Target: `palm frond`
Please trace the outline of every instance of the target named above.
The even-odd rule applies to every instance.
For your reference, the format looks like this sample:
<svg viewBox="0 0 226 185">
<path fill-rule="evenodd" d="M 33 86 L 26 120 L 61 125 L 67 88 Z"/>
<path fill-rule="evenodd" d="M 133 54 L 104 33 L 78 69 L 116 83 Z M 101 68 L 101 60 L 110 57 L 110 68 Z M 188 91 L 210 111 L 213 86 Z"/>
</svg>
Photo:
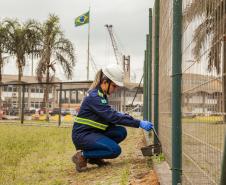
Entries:
<svg viewBox="0 0 226 185">
<path fill-rule="evenodd" d="M 219 35 L 215 33 L 213 36 L 213 39 L 211 41 L 211 45 L 210 43 L 211 47 L 210 50 L 208 54 L 208 70 L 211 71 L 213 70 L 211 69 L 216 69 L 217 74 L 219 74 L 221 70 L 221 65 L 220 67 L 221 61 L 221 51 L 222 45 L 220 41 Z"/>
<path fill-rule="evenodd" d="M 195 19 L 201 17 L 202 17 L 205 12 L 203 9 L 203 0 L 194 0 L 189 4 L 187 5 L 184 11 L 183 15 L 183 19 L 186 23 L 190 23 L 191 22 Z M 210 0 L 205 0 L 208 1 Z"/>
<path fill-rule="evenodd" d="M 37 76 L 41 76 L 42 78 L 47 72 L 49 76 L 50 74 L 51 69 L 54 74 L 55 74 L 55 69 L 54 65 L 57 65 L 57 62 L 61 65 L 64 71 L 67 78 L 71 78 L 73 74 L 73 68 L 75 64 L 74 50 L 72 44 L 69 40 L 65 38 L 63 33 L 59 25 L 59 19 L 58 17 L 54 15 L 50 15 L 47 21 L 43 23 L 42 30 L 42 46 L 41 44 L 42 49 L 41 56 L 40 65 L 37 66 L 41 68 L 37 70 Z M 42 70 L 43 66 L 44 65 L 46 66 L 45 70 Z"/>
<path fill-rule="evenodd" d="M 73 74 L 73 68 L 72 63 L 67 61 L 64 57 L 64 56 L 59 53 L 56 53 L 56 57 L 63 69 L 67 78 L 70 79 L 72 78 Z"/>
<path fill-rule="evenodd" d="M 206 46 L 208 37 L 210 36 L 213 30 L 212 25 L 210 20 L 208 21 L 203 21 L 195 30 L 194 35 L 194 39 L 195 45 L 192 51 L 194 55 L 195 60 L 198 61 L 200 60 L 201 51 L 204 46 Z"/>
<path fill-rule="evenodd" d="M 68 61 L 69 59 L 74 67 L 75 65 L 75 61 L 76 63 L 75 59 L 74 50 L 73 44 L 67 39 L 61 37 L 55 45 L 56 45 L 56 51 L 61 53 L 68 58 Z"/>
<path fill-rule="evenodd" d="M 208 70 L 210 71 L 215 68 L 218 74 L 220 72 L 221 50 L 221 42 L 220 37 L 225 34 L 221 31 L 224 29 L 217 29 L 222 26 L 220 25 L 225 25 L 224 15 L 223 15 L 226 9 L 226 5 L 225 0 L 220 0 L 216 1 L 208 0 L 203 1 L 201 0 L 193 0 L 185 9 L 183 18 L 185 22 L 185 23 L 189 23 L 193 21 L 201 21 L 200 25 L 196 28 L 194 36 L 194 40 L 195 44 L 193 49 L 193 53 L 196 60 L 197 61 L 201 58 L 202 54 L 201 52 L 204 47 L 204 46 L 209 45 L 211 47 L 208 54 L 209 59 L 208 60 Z"/>
</svg>

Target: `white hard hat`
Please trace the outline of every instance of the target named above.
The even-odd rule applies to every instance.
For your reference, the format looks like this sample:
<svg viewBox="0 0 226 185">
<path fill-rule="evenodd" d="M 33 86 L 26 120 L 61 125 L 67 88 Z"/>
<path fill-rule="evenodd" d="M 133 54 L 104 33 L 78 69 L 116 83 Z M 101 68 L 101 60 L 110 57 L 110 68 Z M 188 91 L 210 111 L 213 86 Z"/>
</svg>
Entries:
<svg viewBox="0 0 226 185">
<path fill-rule="evenodd" d="M 122 69 L 119 65 L 114 64 L 110 64 L 112 65 L 109 65 L 105 68 L 102 70 L 104 74 L 105 75 L 113 82 L 117 85 L 121 87 L 125 84 L 123 84 L 124 73 Z"/>
</svg>

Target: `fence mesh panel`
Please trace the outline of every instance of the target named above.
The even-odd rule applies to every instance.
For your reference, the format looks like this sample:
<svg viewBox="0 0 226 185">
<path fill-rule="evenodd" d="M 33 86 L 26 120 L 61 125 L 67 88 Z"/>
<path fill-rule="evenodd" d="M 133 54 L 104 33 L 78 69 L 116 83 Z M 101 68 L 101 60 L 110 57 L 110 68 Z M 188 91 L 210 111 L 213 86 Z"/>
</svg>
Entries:
<svg viewBox="0 0 226 185">
<path fill-rule="evenodd" d="M 159 88 L 159 135 L 160 135 L 163 146 L 163 150 L 165 155 L 168 162 L 171 163 L 172 158 L 171 156 L 172 150 L 170 146 L 172 146 L 171 139 L 171 112 L 172 112 L 171 108 L 172 82 L 171 84 L 172 62 L 172 2 L 170 1 L 165 1 L 161 0 L 160 3 L 160 19 L 159 26 L 160 24 L 159 33 Z"/>
<path fill-rule="evenodd" d="M 222 160 L 226 118 L 225 108 L 226 104 L 226 82 L 225 78 L 226 70 L 225 60 L 226 54 L 225 40 L 226 16 L 226 0 L 183 0 L 182 58 L 182 116 L 182 184 L 204 184 L 206 185 L 219 184 L 221 172 L 221 164 Z M 171 165 L 172 159 L 171 126 L 172 104 L 171 100 L 172 70 L 172 26 L 173 8 L 172 1 L 168 1 L 160 0 L 160 22 L 159 42 L 160 46 L 159 55 L 159 134 L 163 145 L 163 149 L 167 162 Z M 155 23 L 153 21 L 153 30 Z M 155 54 L 153 51 L 153 60 Z M 154 41 L 155 35 L 152 36 Z"/>
<path fill-rule="evenodd" d="M 182 118 L 183 130 L 183 164 L 184 184 L 219 184 L 222 156 L 223 141 L 225 126 L 223 123 L 224 112 L 223 105 L 223 79 L 224 53 L 223 49 L 224 45 L 225 13 L 225 0 L 208 0 L 201 3 L 201 1 L 193 1 L 184 1 L 183 8 L 184 17 L 183 28 L 183 44 L 182 55 L 183 59 L 182 68 L 183 77 L 182 84 L 182 100 L 183 98 L 182 108 L 183 120 Z"/>
</svg>

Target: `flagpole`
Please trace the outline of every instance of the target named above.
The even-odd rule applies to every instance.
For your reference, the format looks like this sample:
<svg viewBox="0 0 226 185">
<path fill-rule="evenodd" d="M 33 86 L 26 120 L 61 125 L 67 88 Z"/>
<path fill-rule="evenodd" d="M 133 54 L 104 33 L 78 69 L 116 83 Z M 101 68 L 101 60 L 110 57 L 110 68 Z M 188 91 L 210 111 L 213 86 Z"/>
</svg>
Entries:
<svg viewBox="0 0 226 185">
<path fill-rule="evenodd" d="M 89 16 L 88 29 L 88 47 L 87 60 L 87 80 L 89 80 L 89 58 L 90 50 L 89 52 L 90 48 L 90 45 L 89 47 L 90 43 L 90 6 L 89 9 Z"/>
</svg>

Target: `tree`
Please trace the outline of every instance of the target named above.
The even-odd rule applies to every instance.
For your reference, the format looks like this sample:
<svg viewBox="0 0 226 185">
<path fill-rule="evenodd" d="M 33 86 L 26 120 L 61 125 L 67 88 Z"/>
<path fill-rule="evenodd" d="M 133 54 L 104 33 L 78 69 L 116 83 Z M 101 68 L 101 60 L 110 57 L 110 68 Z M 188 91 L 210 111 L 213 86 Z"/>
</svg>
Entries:
<svg viewBox="0 0 226 185">
<path fill-rule="evenodd" d="M 2 84 L 2 71 L 6 60 L 4 60 L 8 57 L 3 56 L 5 52 L 5 43 L 7 39 L 7 36 L 5 27 L 3 25 L 1 21 L 0 24 L 0 84 Z M 0 86 L 0 109 L 2 106 L 2 86 Z"/>
<path fill-rule="evenodd" d="M 18 70 L 18 84 L 21 84 L 21 79 L 23 75 L 23 70 L 26 64 L 26 56 L 29 55 L 34 52 L 33 49 L 38 43 L 38 37 L 39 39 L 36 29 L 37 31 L 37 22 L 33 20 L 30 20 L 24 23 L 25 24 L 21 24 L 15 19 L 7 19 L 4 21 L 4 25 L 6 29 L 7 33 L 7 41 L 5 42 L 6 52 L 15 57 L 16 59 L 16 63 Z M 19 86 L 18 101 L 19 115 L 21 112 L 21 86 Z"/>
<path fill-rule="evenodd" d="M 210 49 L 208 51 L 208 70 L 211 71 L 215 69 L 218 75 L 222 71 L 223 77 L 222 83 L 223 95 L 223 111 L 225 114 L 226 110 L 226 66 L 225 62 L 226 58 L 226 48 L 225 44 L 226 40 L 226 22 L 224 17 L 226 16 L 226 0 L 220 0 L 216 1 L 208 0 L 202 1 L 204 0 L 194 0 L 185 8 L 184 15 L 184 23 L 190 23 L 193 21 L 201 20 L 201 22 L 195 30 L 194 35 L 194 40 L 195 44 L 193 49 L 193 53 L 196 61 L 200 60 L 202 53 L 202 49 L 208 44 Z M 224 115 L 224 122 L 226 122 L 226 115 Z M 223 48 L 223 57 L 222 55 L 221 48 Z M 222 63 L 222 69 L 221 68 L 221 61 Z"/>
<path fill-rule="evenodd" d="M 41 51 L 40 60 L 38 66 L 36 70 L 38 82 L 42 82 L 42 81 L 45 76 L 45 82 L 48 84 L 50 82 L 54 79 L 55 71 L 56 73 L 55 67 L 56 65 L 60 65 L 63 69 L 67 78 L 69 79 L 72 77 L 73 73 L 73 69 L 75 65 L 75 61 L 74 50 L 72 43 L 67 39 L 65 38 L 63 33 L 59 25 L 59 18 L 55 15 L 49 15 L 49 16 L 46 22 L 45 22 L 40 30 L 41 40 Z M 47 114 L 47 119 L 48 117 L 48 110 L 49 106 L 48 101 L 49 89 L 47 84 L 46 86 L 44 93 L 44 107 L 46 108 Z"/>
</svg>

